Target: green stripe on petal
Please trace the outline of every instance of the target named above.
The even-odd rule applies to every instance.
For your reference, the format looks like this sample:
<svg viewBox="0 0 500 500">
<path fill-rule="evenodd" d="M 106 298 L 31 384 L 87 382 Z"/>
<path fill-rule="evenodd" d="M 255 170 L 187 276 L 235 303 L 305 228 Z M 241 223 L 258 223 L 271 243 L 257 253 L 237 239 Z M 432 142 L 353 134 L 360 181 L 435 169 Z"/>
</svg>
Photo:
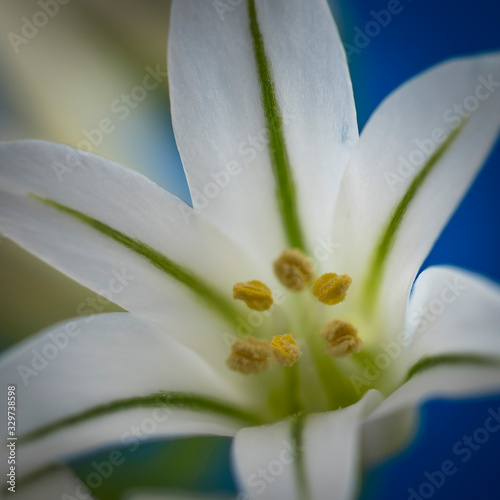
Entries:
<svg viewBox="0 0 500 500">
<path fill-rule="evenodd" d="M 153 265 L 190 289 L 194 292 L 211 307 L 232 323 L 236 323 L 237 312 L 232 302 L 225 297 L 189 270 L 177 264 L 164 255 L 148 245 L 137 239 L 131 237 L 83 213 L 68 207 L 50 199 L 40 197 L 30 193 L 31 197 L 66 214 L 70 215 L 126 247 L 132 251 L 145 258 Z"/>
<path fill-rule="evenodd" d="M 304 461 L 304 440 L 303 438 L 307 415 L 303 414 L 294 417 L 291 423 L 291 432 L 293 451 L 295 458 L 294 466 L 295 466 L 297 482 L 297 486 L 301 500 L 305 500 L 309 498 L 309 490 Z"/>
<path fill-rule="evenodd" d="M 443 143 L 431 156 L 425 165 L 412 181 L 406 192 L 396 207 L 391 216 L 387 225 L 382 232 L 375 250 L 364 287 L 363 294 L 363 299 L 366 307 L 370 313 L 377 302 L 384 269 L 389 255 L 394 245 L 401 224 L 410 204 L 440 160 L 447 152 L 465 126 L 468 120 L 464 119 L 449 135 L 447 139 Z"/>
<path fill-rule="evenodd" d="M 407 374 L 406 381 L 418 374 L 429 369 L 444 366 L 469 365 L 475 366 L 494 367 L 500 368 L 500 359 L 498 358 L 484 356 L 471 354 L 448 354 L 423 358 L 422 358 L 410 368 Z"/>
<path fill-rule="evenodd" d="M 244 425 L 262 425 L 262 421 L 257 415 L 247 412 L 235 406 L 202 396 L 170 392 L 160 392 L 151 395 L 118 400 L 89 409 L 79 414 L 67 417 L 35 430 L 21 437 L 19 441 L 26 443 L 71 426 L 96 418 L 108 415 L 116 412 L 139 408 L 169 408 L 216 414 L 225 417 L 231 418 L 239 421 Z"/>
<path fill-rule="evenodd" d="M 261 95 L 269 141 L 269 152 L 274 175 L 277 183 L 277 191 L 278 201 L 288 241 L 291 247 L 306 250 L 298 215 L 297 203 L 293 179 L 283 131 L 283 121 L 276 97 L 270 64 L 266 55 L 263 38 L 258 24 L 255 0 L 248 0 L 248 9 L 250 21 L 250 29 L 261 91 Z"/>
</svg>

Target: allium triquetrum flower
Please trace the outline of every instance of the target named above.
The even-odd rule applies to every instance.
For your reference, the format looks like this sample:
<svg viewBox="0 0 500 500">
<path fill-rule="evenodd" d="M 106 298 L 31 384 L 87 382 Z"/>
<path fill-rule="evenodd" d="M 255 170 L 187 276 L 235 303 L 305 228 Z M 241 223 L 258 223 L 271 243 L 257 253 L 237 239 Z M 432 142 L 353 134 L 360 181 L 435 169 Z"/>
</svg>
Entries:
<svg viewBox="0 0 500 500">
<path fill-rule="evenodd" d="M 2 233 L 66 274 L 130 312 L 85 317 L 62 324 L 11 350 L 2 361 L 2 381 L 18 386 L 20 452 L 23 474 L 98 446 L 134 442 L 127 429 L 156 417 L 150 436 L 209 434 L 234 436 L 234 470 L 251 498 L 298 499 L 352 498 L 361 461 L 375 458 L 398 444 L 416 403 L 434 395 L 487 393 L 500 390 L 499 353 L 500 296 L 497 285 L 466 272 L 444 267 L 429 268 L 413 283 L 419 267 L 494 144 L 500 123 L 499 53 L 457 59 L 434 67 L 396 90 L 380 105 L 358 138 L 353 95 L 344 52 L 325 1 L 249 0 L 221 17 L 211 1 L 180 0 L 173 3 L 168 57 L 173 123 L 193 199 L 194 210 L 146 178 L 109 161 L 60 145 L 31 141 L 0 145 Z M 98 302 L 81 306 L 82 315 L 99 312 Z"/>
</svg>

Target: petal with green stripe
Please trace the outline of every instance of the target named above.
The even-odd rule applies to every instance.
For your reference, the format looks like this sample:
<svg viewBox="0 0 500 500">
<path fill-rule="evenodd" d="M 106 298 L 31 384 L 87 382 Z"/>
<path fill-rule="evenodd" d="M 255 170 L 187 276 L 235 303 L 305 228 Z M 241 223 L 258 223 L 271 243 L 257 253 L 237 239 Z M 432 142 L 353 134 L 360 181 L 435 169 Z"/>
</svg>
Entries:
<svg viewBox="0 0 500 500">
<path fill-rule="evenodd" d="M 201 299 L 229 321 L 236 324 L 237 312 L 233 303 L 227 296 L 220 293 L 191 271 L 179 265 L 147 244 L 115 229 L 94 218 L 88 216 L 81 212 L 50 199 L 40 197 L 30 193 L 32 198 L 76 219 L 115 241 L 145 259 L 152 265 L 192 291 Z"/>
<path fill-rule="evenodd" d="M 59 458 L 66 457 L 96 448 L 116 444 L 132 446 L 140 439 L 162 436 L 213 434 L 231 435 L 241 426 L 259 423 L 261 415 L 251 393 L 240 388 L 236 377 L 221 375 L 201 357 L 171 338 L 167 333 L 156 329 L 128 313 L 111 313 L 62 323 L 40 334 L 35 338 L 4 353 L 0 365 L 0 373 L 5 385 L 16 385 L 18 406 L 24 410 L 18 414 L 17 425 L 19 443 L 23 450 L 22 473 L 28 474 Z"/>
<path fill-rule="evenodd" d="M 500 93 L 493 89 L 464 120 L 456 111 L 456 104 L 469 102 L 479 85 L 487 94 L 484 82 L 489 78 L 500 82 L 500 54 L 495 53 L 457 59 L 440 64 L 412 79 L 388 96 L 376 110 L 363 130 L 344 175 L 336 208 L 332 240 L 340 245 L 327 263 L 337 271 L 351 275 L 353 282 L 350 293 L 351 301 L 364 295 L 366 303 L 375 305 L 373 313 L 380 323 L 380 331 L 390 337 L 402 332 L 409 291 L 416 275 L 433 244 L 468 189 L 497 139 L 500 122 L 500 115 L 497 111 L 500 100 Z"/>
<path fill-rule="evenodd" d="M 292 500 L 320 500 L 330 497 L 335 491 L 335 498 L 353 498 L 357 484 L 357 472 L 360 462 L 361 438 L 362 421 L 380 404 L 382 397 L 375 391 L 370 391 L 358 402 L 350 407 L 335 411 L 318 414 L 303 415 L 268 426 L 246 428 L 239 431 L 234 440 L 234 466 L 243 487 L 251 499 L 265 499 L 286 498 Z"/>
<path fill-rule="evenodd" d="M 173 1 L 169 39 L 169 76 L 174 130 L 192 194 L 194 206 L 206 217 L 232 238 L 239 242 L 266 265 L 281 252 L 284 246 L 313 247 L 318 237 L 326 237 L 329 229 L 333 203 L 350 148 L 358 138 L 352 92 L 343 49 L 327 6 L 320 0 L 305 3 L 295 0 L 270 2 L 246 1 L 224 13 L 210 2 Z M 219 178 L 220 189 L 213 187 Z"/>
<path fill-rule="evenodd" d="M 102 305 L 93 292 L 103 295 L 123 308 L 160 327 L 185 344 L 220 362 L 225 348 L 223 333 L 232 329 L 228 317 L 233 316 L 231 295 L 234 282 L 252 276 L 267 282 L 272 270 L 258 271 L 249 260 L 245 250 L 237 247 L 210 224 L 195 214 L 188 206 L 141 175 L 96 156 L 79 152 L 69 147 L 38 141 L 0 144 L 0 232 L 57 269 L 90 289 L 88 297 L 74 306 L 74 315 L 94 314 L 102 311 Z M 44 203 L 40 199 L 52 201 Z"/>
<path fill-rule="evenodd" d="M 363 465 L 372 465 L 374 461 L 378 462 L 396 454 L 409 445 L 414 436 L 419 424 L 419 414 L 418 409 L 424 402 L 436 399 L 461 399 L 494 396 L 498 395 L 500 391 L 500 367 L 465 362 L 460 364 L 448 363 L 441 363 L 427 369 L 421 369 L 382 402 L 367 419 L 363 425 L 362 438 L 362 457 Z"/>
<path fill-rule="evenodd" d="M 476 358 L 500 358 L 500 285 L 480 275 L 460 269 L 446 266 L 435 266 L 424 270 L 416 280 L 411 296 L 407 315 L 409 319 L 408 335 L 412 339 L 409 351 L 411 360 L 434 359 L 450 356 L 459 360 L 461 356 Z M 406 366 L 406 371 L 411 368 Z"/>
<path fill-rule="evenodd" d="M 278 105 L 274 83 L 274 78 L 260 29 L 254 0 L 248 0 L 249 24 L 261 95 L 261 104 L 263 108 L 266 124 L 267 136 L 269 143 L 268 147 L 277 188 L 278 205 L 285 229 L 286 237 L 290 247 L 306 250 L 299 218 L 294 181 L 292 175 L 289 157 L 284 136 L 282 111 Z"/>
<path fill-rule="evenodd" d="M 364 284 L 363 297 L 366 307 L 370 312 L 376 304 L 379 297 L 380 290 L 380 286 L 385 268 L 390 257 L 391 251 L 395 243 L 401 225 L 408 210 L 410 205 L 442 158 L 458 139 L 461 131 L 466 124 L 466 120 L 462 120 L 443 142 L 429 157 L 423 167 L 413 179 L 405 193 L 394 209 L 386 226 L 382 230 L 368 269 L 366 280 Z"/>
</svg>

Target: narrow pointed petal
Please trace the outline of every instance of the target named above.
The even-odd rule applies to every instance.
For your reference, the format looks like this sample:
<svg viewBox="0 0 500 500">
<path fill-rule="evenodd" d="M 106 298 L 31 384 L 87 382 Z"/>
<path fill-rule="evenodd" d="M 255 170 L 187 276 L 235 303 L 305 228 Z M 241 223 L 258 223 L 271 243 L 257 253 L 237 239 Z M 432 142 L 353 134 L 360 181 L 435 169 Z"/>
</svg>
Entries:
<svg viewBox="0 0 500 500">
<path fill-rule="evenodd" d="M 221 2 L 181 0 L 173 2 L 169 46 L 169 74 L 174 128 L 195 206 L 209 219 L 247 248 L 256 248 L 261 256 L 278 255 L 284 245 L 292 246 L 283 227 L 283 217 L 291 216 L 291 207 L 278 216 L 285 181 L 274 175 L 273 155 L 281 146 L 273 133 L 269 133 L 269 119 L 281 130 L 290 169 L 294 205 L 298 211 L 298 220 L 311 248 L 318 237 L 325 236 L 340 178 L 351 146 L 358 137 L 351 85 L 343 49 L 326 2 L 314 0 L 305 4 L 297 0 L 243 2 L 233 7 Z M 263 84 L 263 67 L 257 65 L 255 41 L 259 31 L 271 78 Z M 217 196 L 211 196 L 217 176 L 228 181 Z M 274 116 L 262 103 L 270 100 L 277 103 Z M 248 11 L 255 6 L 256 22 L 251 28 L 252 17 Z M 266 91 L 268 100 L 262 100 Z"/>
<path fill-rule="evenodd" d="M 406 332 L 410 348 L 394 361 L 400 373 L 410 379 L 386 399 L 369 418 L 364 430 L 364 461 L 374 460 L 403 446 L 416 432 L 418 406 L 430 399 L 444 397 L 465 397 L 485 395 L 500 392 L 500 334 L 498 328 L 500 321 L 500 295 L 498 285 L 478 275 L 449 267 L 434 267 L 426 270 L 417 278 L 408 307 Z"/>
<path fill-rule="evenodd" d="M 461 200 L 496 141 L 500 122 L 500 54 L 494 53 L 452 60 L 439 65 L 414 78 L 391 94 L 374 113 L 362 133 L 343 178 L 336 209 L 333 240 L 340 242 L 336 266 L 353 277 L 352 295 L 359 292 L 368 311 L 379 311 L 386 331 L 393 333 L 401 328 L 409 290 L 417 272 L 436 239 Z M 463 120 L 459 113 L 468 115 Z"/>
<path fill-rule="evenodd" d="M 117 444 L 134 446 L 148 437 L 209 433 L 230 435 L 247 420 L 239 408 L 248 401 L 236 386 L 216 373 L 205 360 L 167 335 L 128 313 L 111 313 L 63 323 L 12 349 L 5 354 L 0 364 L 1 378 L 4 386 L 16 385 L 17 406 L 22 409 L 17 415 L 17 428 L 23 461 L 22 473 L 26 474 L 55 460 L 60 460 L 93 448 Z"/>
<path fill-rule="evenodd" d="M 487 358 L 498 357 L 500 362 L 500 286 L 482 276 L 450 267 L 434 267 L 425 270 L 418 278 L 413 289 L 407 315 L 408 331 L 413 339 L 410 348 L 411 361 L 415 362 L 423 358 L 442 356 L 483 356 Z"/>
<path fill-rule="evenodd" d="M 359 463 L 361 422 L 381 401 L 380 395 L 372 390 L 360 401 L 354 405 L 334 412 L 313 415 L 306 417 L 298 417 L 297 421 L 290 420 L 280 422 L 271 426 L 241 429 L 236 436 L 234 442 L 234 466 L 242 486 L 252 499 L 268 499 L 285 498 L 289 500 L 321 500 L 328 498 L 339 500 L 350 499 L 355 494 Z"/>
<path fill-rule="evenodd" d="M 241 276 L 260 277 L 243 253 L 209 224 L 193 214 L 189 207 L 142 176 L 102 158 L 80 152 L 68 147 L 39 141 L 0 144 L 0 230 L 11 239 L 67 275 L 122 307 L 152 322 L 193 347 L 197 344 L 210 354 L 211 335 L 203 332 L 203 326 L 215 321 L 219 339 L 225 327 L 227 316 L 233 314 L 232 285 Z M 101 304 L 89 303 L 75 305 L 77 315 L 100 312 Z M 211 313 L 212 308 L 223 314 L 222 323 Z M 185 327 L 181 333 L 177 326 L 182 320 Z"/>
<path fill-rule="evenodd" d="M 418 427 L 418 407 L 426 401 L 442 398 L 453 398 L 484 397 L 500 393 L 500 369 L 486 366 L 462 365 L 439 366 L 419 372 L 388 397 L 367 419 L 363 426 L 362 442 L 363 460 L 365 464 L 381 459 L 391 453 L 395 453 L 408 443 L 414 437 Z"/>
</svg>

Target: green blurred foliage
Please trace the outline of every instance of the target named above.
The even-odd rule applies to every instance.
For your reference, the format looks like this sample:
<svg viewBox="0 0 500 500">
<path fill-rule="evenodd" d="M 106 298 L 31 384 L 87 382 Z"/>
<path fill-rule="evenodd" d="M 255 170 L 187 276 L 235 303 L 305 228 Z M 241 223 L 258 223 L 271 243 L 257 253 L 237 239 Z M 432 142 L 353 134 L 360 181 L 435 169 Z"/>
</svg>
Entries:
<svg viewBox="0 0 500 500">
<path fill-rule="evenodd" d="M 80 479 L 89 489 L 96 500 L 120 500 L 128 492 L 135 490 L 139 491 L 152 490 L 165 491 L 216 492 L 225 496 L 235 492 L 235 486 L 230 473 L 230 440 L 213 437 L 200 437 L 196 438 L 185 438 L 167 442 L 145 443 L 135 450 L 119 449 L 123 463 L 112 468 L 108 466 L 110 454 L 117 449 L 107 450 L 79 460 L 71 464 Z M 109 477 L 103 478 L 101 484 L 94 488 L 90 487 L 97 477 L 95 473 L 101 465 L 103 471 L 110 471 Z"/>
</svg>

